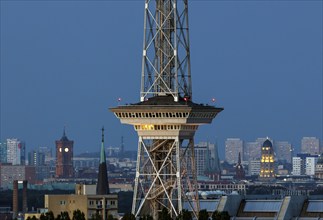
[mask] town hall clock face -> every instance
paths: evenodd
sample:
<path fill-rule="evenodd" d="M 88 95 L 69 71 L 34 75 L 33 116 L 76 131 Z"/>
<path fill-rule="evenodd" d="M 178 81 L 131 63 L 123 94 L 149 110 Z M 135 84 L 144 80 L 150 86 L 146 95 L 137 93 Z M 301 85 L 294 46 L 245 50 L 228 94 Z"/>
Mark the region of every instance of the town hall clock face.
<path fill-rule="evenodd" d="M 59 152 L 62 152 L 62 148 L 59 148 Z"/>
<path fill-rule="evenodd" d="M 67 147 L 63 150 L 66 152 L 70 151 L 69 150 L 69 148 Z"/>

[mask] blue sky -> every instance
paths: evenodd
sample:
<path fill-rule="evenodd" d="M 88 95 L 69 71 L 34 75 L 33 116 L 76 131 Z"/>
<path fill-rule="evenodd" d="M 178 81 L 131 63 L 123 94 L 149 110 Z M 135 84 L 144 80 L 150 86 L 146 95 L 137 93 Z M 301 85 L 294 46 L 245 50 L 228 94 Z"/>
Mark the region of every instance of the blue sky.
<path fill-rule="evenodd" d="M 11 1 L 1 0 L 1 64 L 1 119 L 0 139 L 16 137 L 26 141 L 28 149 L 44 146 L 54 147 L 55 140 L 60 138 L 65 124 L 68 137 L 75 141 L 75 152 L 98 151 L 100 147 L 100 129 L 104 125 L 106 129 L 106 145 L 118 146 L 123 135 L 126 149 L 137 149 L 137 135 L 131 126 L 121 124 L 107 108 L 117 106 L 117 97 L 122 97 L 122 104 L 138 102 L 139 98 L 143 29 L 143 17 L 144 1 Z M 229 137 L 239 137 L 247 141 L 268 136 L 275 140 L 288 140 L 298 148 L 302 136 L 315 136 L 322 139 L 322 28 L 322 1 L 197 1 L 189 1 L 190 34 L 193 89 L 193 101 L 200 103 L 209 103 L 213 96 L 217 100 L 216 105 L 225 108 L 210 125 L 206 125 L 200 128 L 196 135 L 196 142 L 206 140 L 219 142 L 220 154 L 223 154 L 224 140 Z"/>

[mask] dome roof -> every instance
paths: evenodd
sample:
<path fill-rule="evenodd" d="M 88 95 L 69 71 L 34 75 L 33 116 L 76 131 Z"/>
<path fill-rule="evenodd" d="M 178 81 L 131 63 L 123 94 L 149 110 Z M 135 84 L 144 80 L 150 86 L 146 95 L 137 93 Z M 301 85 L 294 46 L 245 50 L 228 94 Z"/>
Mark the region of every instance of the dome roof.
<path fill-rule="evenodd" d="M 272 149 L 272 144 L 270 140 L 268 139 L 263 143 L 263 147 L 271 147 Z"/>

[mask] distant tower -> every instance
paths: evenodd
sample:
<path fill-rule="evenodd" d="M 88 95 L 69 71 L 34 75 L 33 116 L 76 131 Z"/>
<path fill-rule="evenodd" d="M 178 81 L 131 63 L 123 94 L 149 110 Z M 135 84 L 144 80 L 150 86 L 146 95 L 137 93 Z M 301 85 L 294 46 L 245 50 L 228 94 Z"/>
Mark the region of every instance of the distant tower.
<path fill-rule="evenodd" d="M 124 138 L 125 137 L 121 136 L 121 143 L 120 150 L 120 154 L 123 155 L 124 151 Z"/>
<path fill-rule="evenodd" d="M 194 150 L 194 135 L 200 124 L 209 124 L 223 108 L 217 108 L 213 106 L 197 104 L 192 101 L 189 35 L 188 18 L 188 0 L 179 1 L 175 0 L 145 0 L 144 38 L 141 79 L 140 102 L 135 104 L 111 108 L 116 117 L 120 119 L 121 123 L 133 125 L 139 136 L 137 164 L 132 208 L 132 212 L 136 217 L 149 214 L 157 220 L 165 207 L 173 219 L 178 216 L 182 211 L 184 203 L 193 210 L 194 218 L 198 216 L 199 208 Z M 186 157 L 189 151 L 192 157 Z M 188 170 L 189 163 L 192 170 Z M 184 158 L 189 158 L 190 163 Z"/>
<path fill-rule="evenodd" d="M 56 141 L 56 177 L 59 178 L 71 178 L 74 176 L 73 161 L 73 144 L 74 142 L 69 140 L 67 137 L 65 131 L 65 127 L 64 130 L 63 135 L 61 139 Z"/>
<path fill-rule="evenodd" d="M 241 163 L 241 152 L 239 152 L 238 161 L 238 162 L 235 168 L 236 168 L 236 174 L 235 178 L 238 180 L 246 179 L 245 178 L 245 172 L 243 167 Z"/>
<path fill-rule="evenodd" d="M 97 195 L 105 195 L 110 193 L 109 190 L 108 178 L 107 174 L 107 170 L 106 157 L 104 145 L 104 128 L 102 128 L 102 140 L 101 145 L 100 160 L 98 176 L 96 192 Z"/>
<path fill-rule="evenodd" d="M 260 174 L 259 176 L 261 180 L 271 180 L 275 178 L 275 163 L 274 152 L 273 147 L 271 141 L 267 139 L 263 144 L 261 150 L 261 157 L 260 170 Z"/>

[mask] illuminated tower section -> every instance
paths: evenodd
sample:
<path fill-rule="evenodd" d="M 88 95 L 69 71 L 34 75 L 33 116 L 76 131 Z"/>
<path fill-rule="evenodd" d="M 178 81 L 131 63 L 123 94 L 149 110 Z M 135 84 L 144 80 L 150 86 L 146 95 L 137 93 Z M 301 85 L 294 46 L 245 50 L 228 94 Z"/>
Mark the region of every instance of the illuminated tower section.
<path fill-rule="evenodd" d="M 261 150 L 261 155 L 260 172 L 260 176 L 259 176 L 261 180 L 271 180 L 275 178 L 275 163 L 274 152 L 273 147 L 271 141 L 267 139 L 263 144 Z"/>
<path fill-rule="evenodd" d="M 154 219 L 158 219 L 163 209 L 166 209 L 173 218 L 180 214 L 184 204 L 192 209 L 196 218 L 199 208 L 194 150 L 194 135 L 200 124 L 210 124 L 215 116 L 224 109 L 207 105 L 197 104 L 192 101 L 192 96 L 188 18 L 188 5 L 187 0 L 145 0 L 144 27 L 144 36 L 141 80 L 140 103 L 116 107 L 110 109 L 123 124 L 133 125 L 139 136 L 137 161 L 132 211 L 135 217 L 150 214 Z M 190 151 L 190 157 L 185 156 Z"/>
<path fill-rule="evenodd" d="M 71 178 L 74 176 L 73 161 L 73 144 L 74 142 L 68 139 L 65 132 L 65 128 L 61 139 L 56 141 L 56 177 L 59 178 Z"/>

